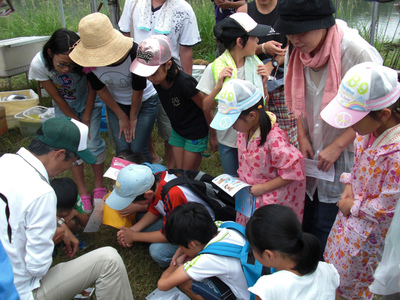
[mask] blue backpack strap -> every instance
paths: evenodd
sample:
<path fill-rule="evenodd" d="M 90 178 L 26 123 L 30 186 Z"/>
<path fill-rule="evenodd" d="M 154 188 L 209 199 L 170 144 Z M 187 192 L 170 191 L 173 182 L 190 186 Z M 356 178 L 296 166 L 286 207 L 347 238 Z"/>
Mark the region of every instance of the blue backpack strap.
<path fill-rule="evenodd" d="M 209 245 L 200 252 L 199 254 L 212 254 L 236 258 L 241 258 L 242 246 L 223 242 L 216 242 Z"/>
<path fill-rule="evenodd" d="M 242 225 L 235 222 L 228 221 L 223 223 L 218 227 L 222 228 L 233 229 L 239 232 L 244 236 L 245 236 L 245 227 Z"/>

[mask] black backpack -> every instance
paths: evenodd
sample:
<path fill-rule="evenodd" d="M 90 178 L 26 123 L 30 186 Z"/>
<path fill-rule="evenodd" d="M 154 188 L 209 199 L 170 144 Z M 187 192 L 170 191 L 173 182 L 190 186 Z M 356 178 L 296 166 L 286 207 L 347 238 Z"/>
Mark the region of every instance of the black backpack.
<path fill-rule="evenodd" d="M 230 196 L 211 181 L 215 178 L 214 177 L 201 171 L 195 170 L 170 169 L 167 173 L 176 175 L 176 178 L 166 183 L 162 188 L 161 199 L 164 199 L 170 189 L 175 186 L 185 186 L 195 193 L 210 206 L 210 208 L 214 211 L 216 220 L 225 221 L 234 221 L 236 216 L 235 205 L 235 198 Z"/>

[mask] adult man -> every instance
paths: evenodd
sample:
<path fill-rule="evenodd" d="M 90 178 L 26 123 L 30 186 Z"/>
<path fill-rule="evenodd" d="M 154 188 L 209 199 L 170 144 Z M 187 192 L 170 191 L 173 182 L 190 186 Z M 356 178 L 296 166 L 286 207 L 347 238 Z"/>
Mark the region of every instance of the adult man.
<path fill-rule="evenodd" d="M 181 65 L 184 72 L 190 75 L 192 74 L 192 47 L 201 42 L 196 17 L 192 8 L 185 0 L 126 0 L 123 11 L 118 25 L 123 33 L 128 36 L 134 37 L 135 42 L 139 43 L 153 35 L 158 34 L 164 34 L 170 38 L 170 42 L 172 57 Z M 159 105 L 159 110 L 157 118 L 159 135 L 164 141 L 167 164 L 167 168 L 173 168 L 175 164 L 172 152 L 172 147 L 168 144 L 171 128 L 170 122 L 160 102 Z M 147 86 L 154 87 L 148 80 Z M 157 157 L 154 152 L 152 159 Z"/>
<path fill-rule="evenodd" d="M 148 232 L 144 230 L 162 218 L 165 225 L 167 217 L 176 207 L 189 202 L 197 202 L 204 205 L 213 219 L 215 218 L 214 212 L 205 201 L 200 198 L 186 186 L 173 186 L 162 199 L 162 190 L 166 183 L 177 177 L 165 171 L 157 173 L 154 175 L 149 167 L 141 165 L 128 165 L 119 172 L 115 186 L 115 188 L 106 201 L 107 205 L 111 208 L 117 210 L 123 209 L 133 202 L 144 205 L 149 204 L 148 212 L 134 225 L 130 228 L 123 227 L 117 234 L 118 242 L 125 247 L 130 247 L 133 242 L 144 242 L 151 243 L 149 250 L 152 257 L 160 266 L 165 267 L 169 265 L 173 255 L 177 249 L 176 245 L 169 244 L 164 234 L 164 229 L 161 223 L 157 229 L 152 225 L 153 230 L 158 231 Z"/>
<path fill-rule="evenodd" d="M 285 130 L 289 134 L 290 143 L 297 147 L 297 132 L 296 121 L 293 113 L 289 112 L 285 103 L 283 69 L 285 55 L 287 47 L 287 41 L 286 36 L 277 34 L 263 37 L 259 37 L 259 43 L 256 50 L 256 54 L 264 63 L 268 72 L 275 79 L 267 81 L 267 89 L 269 94 L 268 109 L 276 115 L 280 128 Z M 238 8 L 237 12 L 246 12 L 259 24 L 269 25 L 273 27 L 278 18 L 278 12 L 276 8 L 278 0 L 255 0 Z"/>
<path fill-rule="evenodd" d="M 38 137 L 32 140 L 27 149 L 22 147 L 16 154 L 5 154 L 0 159 L 0 191 L 1 195 L 0 208 L 0 239 L 10 259 L 13 268 L 15 285 L 22 300 L 33 299 L 71 299 L 74 295 L 96 282 L 96 293 L 97 299 L 133 299 L 132 293 L 123 261 L 114 248 L 107 247 L 98 249 L 71 261 L 49 268 L 52 262 L 53 243 L 52 238 L 56 230 L 57 224 L 65 228 L 64 240 L 69 258 L 74 256 L 78 249 L 78 240 L 71 235 L 62 219 L 56 220 L 56 196 L 49 183 L 49 178 L 54 176 L 70 168 L 79 157 L 89 164 L 93 164 L 97 160 L 87 148 L 88 127 L 82 123 L 67 117 L 48 119 L 38 131 Z"/>

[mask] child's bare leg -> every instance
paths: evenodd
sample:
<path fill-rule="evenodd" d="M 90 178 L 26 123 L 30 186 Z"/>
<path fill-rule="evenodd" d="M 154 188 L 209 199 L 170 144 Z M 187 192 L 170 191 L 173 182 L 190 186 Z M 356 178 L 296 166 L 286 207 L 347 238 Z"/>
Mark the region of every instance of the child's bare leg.
<path fill-rule="evenodd" d="M 185 150 L 184 149 L 183 158 L 183 169 L 192 170 L 197 170 L 200 166 L 202 160 L 202 156 L 201 153 L 197 152 L 192 152 Z"/>
<path fill-rule="evenodd" d="M 183 169 L 184 161 L 184 152 L 185 152 L 184 148 L 175 146 L 171 146 L 175 162 L 178 169 Z"/>
<path fill-rule="evenodd" d="M 78 188 L 78 193 L 80 196 L 84 195 L 88 195 L 89 193 L 85 185 L 84 178 L 84 167 L 83 162 L 82 164 L 71 167 L 70 169 L 74 178 Z"/>

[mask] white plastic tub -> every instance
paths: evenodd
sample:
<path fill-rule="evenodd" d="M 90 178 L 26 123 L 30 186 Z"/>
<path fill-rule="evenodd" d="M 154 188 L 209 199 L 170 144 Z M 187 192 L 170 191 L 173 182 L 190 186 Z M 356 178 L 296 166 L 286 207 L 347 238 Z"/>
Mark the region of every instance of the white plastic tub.
<path fill-rule="evenodd" d="M 32 36 L 28 37 L 20 37 L 9 39 L 4 40 L 0 40 L 0 77 L 10 77 L 19 74 L 28 72 L 31 61 L 36 54 L 38 52 L 42 50 L 44 45 L 50 37 L 48 36 Z"/>

